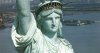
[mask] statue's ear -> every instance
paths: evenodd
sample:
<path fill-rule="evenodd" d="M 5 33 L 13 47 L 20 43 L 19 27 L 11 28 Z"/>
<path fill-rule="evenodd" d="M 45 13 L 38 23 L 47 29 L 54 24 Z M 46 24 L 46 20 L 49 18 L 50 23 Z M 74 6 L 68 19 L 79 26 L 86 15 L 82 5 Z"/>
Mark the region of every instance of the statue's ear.
<path fill-rule="evenodd" d="M 39 14 L 36 18 L 37 22 L 38 21 L 42 18 L 41 17 Z"/>

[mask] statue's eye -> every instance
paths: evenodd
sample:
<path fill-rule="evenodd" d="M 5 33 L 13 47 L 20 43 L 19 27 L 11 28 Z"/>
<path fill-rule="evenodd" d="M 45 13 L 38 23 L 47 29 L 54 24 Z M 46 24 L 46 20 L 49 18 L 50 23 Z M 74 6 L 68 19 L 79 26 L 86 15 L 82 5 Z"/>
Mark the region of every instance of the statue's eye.
<path fill-rule="evenodd" d="M 60 17 L 55 17 L 55 19 L 60 19 Z"/>
<path fill-rule="evenodd" d="M 52 18 L 46 18 L 46 20 L 52 20 Z"/>

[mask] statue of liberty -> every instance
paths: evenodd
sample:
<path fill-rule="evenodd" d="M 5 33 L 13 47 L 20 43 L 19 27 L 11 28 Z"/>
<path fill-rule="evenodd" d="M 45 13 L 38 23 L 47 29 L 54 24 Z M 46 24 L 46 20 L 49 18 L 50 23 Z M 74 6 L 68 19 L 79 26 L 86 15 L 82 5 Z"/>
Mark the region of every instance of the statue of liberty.
<path fill-rule="evenodd" d="M 41 2 L 38 6 L 38 8 L 35 12 L 31 12 L 30 5 L 30 0 L 16 0 L 17 10 L 17 15 L 14 23 L 12 27 L 12 29 L 11 36 L 15 47 L 18 52 L 19 53 L 74 53 L 73 49 L 71 45 L 67 40 L 63 38 L 61 28 L 62 30 L 62 19 L 63 15 L 62 12 L 61 8 L 62 10 L 62 5 L 60 1 L 61 0 L 41 0 Z M 33 14 L 34 13 L 36 14 Z"/>

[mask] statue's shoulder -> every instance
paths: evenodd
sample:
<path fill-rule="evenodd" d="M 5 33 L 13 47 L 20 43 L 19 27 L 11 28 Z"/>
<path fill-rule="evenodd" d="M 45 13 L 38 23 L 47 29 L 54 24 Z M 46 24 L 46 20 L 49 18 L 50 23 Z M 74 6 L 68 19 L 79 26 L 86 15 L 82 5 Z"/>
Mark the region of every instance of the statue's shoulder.
<path fill-rule="evenodd" d="M 72 46 L 69 42 L 69 41 L 63 38 L 59 38 L 61 43 L 62 44 L 70 48 L 72 48 Z"/>

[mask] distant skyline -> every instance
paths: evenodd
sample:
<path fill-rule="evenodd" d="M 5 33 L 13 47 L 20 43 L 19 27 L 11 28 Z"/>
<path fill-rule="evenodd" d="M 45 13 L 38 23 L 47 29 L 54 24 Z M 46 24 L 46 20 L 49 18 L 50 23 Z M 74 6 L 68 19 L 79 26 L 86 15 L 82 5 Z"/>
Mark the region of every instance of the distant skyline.
<path fill-rule="evenodd" d="M 9 3 L 7 4 L 14 3 L 15 3 L 16 0 L 0 0 L 0 4 Z"/>
<path fill-rule="evenodd" d="M 91 2 L 100 3 L 100 0 L 63 0 L 64 3 L 71 2 L 81 2 L 86 3 L 84 2 L 88 3 Z"/>
<path fill-rule="evenodd" d="M 0 8 L 1 12 L 3 10 L 11 9 L 15 9 L 16 8 L 15 5 L 16 0 L 0 0 Z M 72 3 L 100 3 L 100 0 L 64 0 L 61 2 L 65 3 L 69 3 L 70 5 L 70 1 Z M 37 5 L 38 5 L 40 0 L 30 0 L 31 2 L 31 7 L 33 7 Z"/>

